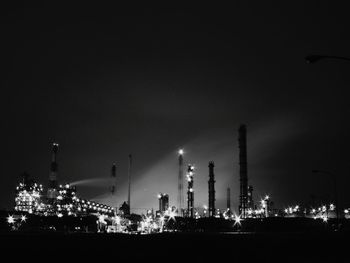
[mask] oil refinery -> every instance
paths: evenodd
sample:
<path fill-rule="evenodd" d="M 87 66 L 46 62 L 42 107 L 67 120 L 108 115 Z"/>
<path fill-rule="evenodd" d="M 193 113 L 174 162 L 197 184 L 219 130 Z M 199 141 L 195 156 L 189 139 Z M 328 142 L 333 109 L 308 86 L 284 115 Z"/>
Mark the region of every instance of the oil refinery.
<path fill-rule="evenodd" d="M 286 219 L 313 220 L 316 227 L 324 227 L 325 223 L 329 229 L 339 229 L 340 218 L 343 222 L 350 216 L 350 209 L 344 209 L 341 218 L 338 216 L 335 203 L 324 204 L 319 207 L 304 206 L 296 204 L 280 209 L 274 208 L 271 196 L 267 195 L 258 201 L 254 201 L 253 194 L 253 186 L 248 184 L 247 139 L 246 125 L 241 125 L 238 132 L 239 152 L 239 180 L 240 186 L 238 214 L 234 213 L 231 207 L 231 192 L 228 186 L 227 191 L 226 210 L 216 209 L 215 175 L 214 170 L 215 165 L 213 161 L 208 162 L 208 205 L 199 210 L 195 205 L 195 197 L 194 184 L 196 168 L 193 164 L 188 164 L 185 179 L 187 183 L 187 207 L 184 206 L 184 172 L 183 149 L 178 150 L 178 186 L 177 207 L 169 205 L 169 193 L 158 193 L 159 210 L 150 209 L 141 214 L 130 213 L 131 179 L 131 172 L 132 156 L 129 154 L 128 181 L 128 190 L 127 201 L 123 202 L 119 207 L 115 207 L 82 198 L 77 192 L 77 188 L 69 183 L 59 184 L 57 155 L 59 148 L 59 143 L 52 143 L 52 157 L 47 190 L 45 192 L 43 185 L 36 182 L 26 173 L 22 175 L 21 180 L 15 190 L 15 209 L 2 218 L 2 226 L 5 220 L 10 231 L 57 231 L 70 233 L 74 232 L 99 233 L 131 233 L 146 234 L 168 232 L 185 232 L 189 231 L 200 232 L 210 231 L 227 232 L 256 231 L 263 223 L 270 222 L 274 224 L 283 225 Z M 111 175 L 113 179 L 111 190 L 113 196 L 118 188 L 116 177 L 116 164 L 114 163 L 111 170 Z"/>

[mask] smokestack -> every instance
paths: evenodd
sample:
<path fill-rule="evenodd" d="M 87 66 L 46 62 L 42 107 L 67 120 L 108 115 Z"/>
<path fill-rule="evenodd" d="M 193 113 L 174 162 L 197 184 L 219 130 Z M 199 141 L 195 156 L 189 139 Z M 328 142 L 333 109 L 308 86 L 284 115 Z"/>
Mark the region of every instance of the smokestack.
<path fill-rule="evenodd" d="M 132 156 L 133 155 L 129 154 L 129 160 L 128 175 L 128 204 L 130 212 L 131 214 L 131 208 L 130 204 L 131 205 L 130 201 L 131 189 L 131 172 L 132 160 Z"/>
<path fill-rule="evenodd" d="M 215 185 L 214 174 L 214 162 L 209 162 L 209 179 L 208 183 L 209 193 L 209 217 L 211 217 L 215 216 L 215 188 L 214 183 Z"/>
<path fill-rule="evenodd" d="M 178 164 L 179 168 L 178 175 L 178 214 L 181 215 L 182 215 L 184 201 L 183 182 L 183 156 L 184 152 L 181 148 L 178 152 Z"/>
<path fill-rule="evenodd" d="M 230 195 L 230 189 L 228 186 L 227 191 L 227 209 L 231 210 L 231 206 Z"/>
<path fill-rule="evenodd" d="M 57 180 L 57 173 L 58 169 L 57 158 L 57 154 L 59 146 L 59 144 L 57 143 L 53 143 L 52 146 L 52 159 L 50 168 L 49 183 L 48 188 L 47 197 L 52 200 L 56 199 L 57 195 L 57 185 L 58 187 Z"/>
<path fill-rule="evenodd" d="M 113 185 L 111 187 L 111 194 L 113 195 L 116 191 L 116 183 L 117 185 L 116 178 L 116 166 L 115 162 L 112 166 L 111 172 L 111 176 L 113 179 Z"/>
<path fill-rule="evenodd" d="M 240 176 L 240 199 L 239 212 L 243 219 L 244 218 L 246 217 L 247 209 L 248 193 L 248 185 L 247 164 L 247 156 L 246 131 L 246 127 L 245 125 L 241 125 L 239 129 L 239 154 Z"/>

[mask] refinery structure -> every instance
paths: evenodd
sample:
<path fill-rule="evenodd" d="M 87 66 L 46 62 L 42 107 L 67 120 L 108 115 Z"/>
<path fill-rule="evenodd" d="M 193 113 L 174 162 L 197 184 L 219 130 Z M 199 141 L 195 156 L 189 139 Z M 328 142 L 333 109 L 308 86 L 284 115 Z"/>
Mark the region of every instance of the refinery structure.
<path fill-rule="evenodd" d="M 316 221 L 325 223 L 330 219 L 338 219 L 335 205 L 331 203 L 322 205 L 318 207 L 305 207 L 297 204 L 280 209 L 275 209 L 269 195 L 254 203 L 253 192 L 253 186 L 248 184 L 247 131 L 246 125 L 241 125 L 238 130 L 239 160 L 239 176 L 240 192 L 237 196 L 239 200 L 238 213 L 234 213 L 231 207 L 231 189 L 227 187 L 226 210 L 221 210 L 216 208 L 215 174 L 214 169 L 215 165 L 213 161 L 208 162 L 208 206 L 204 206 L 202 211 L 197 210 L 195 206 L 195 194 L 194 190 L 195 178 L 195 166 L 189 163 L 185 172 L 184 165 L 184 149 L 178 150 L 178 170 L 177 174 L 178 184 L 177 206 L 169 206 L 169 193 L 158 193 L 159 208 L 155 211 L 151 209 L 140 215 L 130 213 L 131 199 L 132 154 L 129 155 L 128 178 L 128 191 L 127 200 L 119 207 L 113 207 L 80 197 L 76 188 L 68 183 L 59 184 L 58 154 L 59 148 L 58 143 L 52 143 L 52 158 L 47 189 L 45 192 L 43 185 L 32 180 L 28 174 L 24 173 L 21 180 L 16 188 L 16 193 L 14 211 L 8 214 L 6 220 L 11 230 L 20 230 L 27 227 L 43 230 L 73 232 L 81 231 L 88 232 L 137 233 L 157 233 L 167 231 L 173 232 L 180 231 L 205 231 L 209 229 L 219 229 L 212 226 L 218 226 L 223 231 L 241 231 L 245 225 L 254 224 L 259 220 L 271 218 L 311 218 Z M 118 188 L 117 183 L 116 164 L 114 163 L 111 170 L 111 175 L 113 182 L 110 191 L 114 195 Z M 344 209 L 342 216 L 347 218 L 350 210 Z M 188 182 L 186 186 L 186 195 L 184 191 L 184 181 Z M 185 205 L 185 195 L 187 196 Z"/>

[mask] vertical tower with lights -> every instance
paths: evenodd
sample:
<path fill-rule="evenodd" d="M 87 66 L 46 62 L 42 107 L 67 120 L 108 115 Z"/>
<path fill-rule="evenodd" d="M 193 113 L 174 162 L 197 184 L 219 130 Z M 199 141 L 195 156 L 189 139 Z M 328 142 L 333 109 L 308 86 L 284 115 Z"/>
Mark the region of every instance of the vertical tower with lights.
<path fill-rule="evenodd" d="M 247 165 L 247 150 L 246 127 L 245 125 L 241 125 L 239 129 L 239 154 L 240 176 L 240 197 L 239 212 L 243 219 L 244 218 L 245 218 L 247 214 L 248 204 L 248 186 Z"/>
<path fill-rule="evenodd" d="M 212 162 L 209 162 L 209 179 L 208 183 L 209 193 L 209 213 L 209 217 L 214 217 L 215 215 L 216 210 L 215 209 L 215 188 L 214 183 L 215 185 L 214 172 L 214 162 L 210 161 Z"/>
<path fill-rule="evenodd" d="M 58 193 L 57 173 L 58 169 L 57 158 L 57 154 L 59 146 L 59 144 L 57 143 L 53 143 L 52 146 L 52 159 L 50 169 L 49 182 L 48 187 L 47 196 L 49 203 L 54 201 L 57 197 Z"/>
<path fill-rule="evenodd" d="M 184 200 L 183 185 L 183 156 L 184 152 L 181 148 L 178 152 L 178 164 L 179 168 L 178 175 L 178 212 L 181 216 L 183 208 L 184 204 Z"/>
<path fill-rule="evenodd" d="M 194 216 L 194 195 L 193 184 L 194 166 L 192 165 L 188 165 L 187 174 L 188 187 L 187 194 L 187 216 L 193 218 Z"/>

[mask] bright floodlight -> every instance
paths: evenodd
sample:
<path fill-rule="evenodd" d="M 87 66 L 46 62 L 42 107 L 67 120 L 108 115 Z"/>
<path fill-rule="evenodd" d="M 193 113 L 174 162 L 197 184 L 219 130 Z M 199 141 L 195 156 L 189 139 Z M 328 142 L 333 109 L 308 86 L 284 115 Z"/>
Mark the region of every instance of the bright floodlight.
<path fill-rule="evenodd" d="M 239 224 L 237 225 L 241 226 L 241 222 L 242 220 L 241 216 L 239 216 L 235 214 L 234 217 L 234 221 L 235 221 L 234 225 Z"/>
<path fill-rule="evenodd" d="M 15 222 L 15 220 L 13 216 L 11 215 L 10 214 L 7 218 L 7 222 L 10 224 L 16 223 Z"/>
<path fill-rule="evenodd" d="M 183 149 L 179 149 L 178 153 L 179 155 L 183 155 L 184 154 L 184 150 Z"/>

